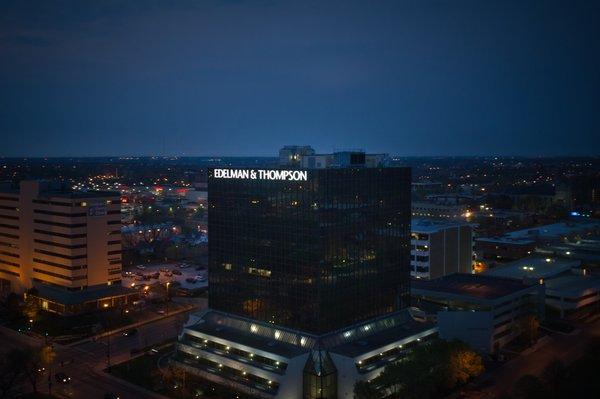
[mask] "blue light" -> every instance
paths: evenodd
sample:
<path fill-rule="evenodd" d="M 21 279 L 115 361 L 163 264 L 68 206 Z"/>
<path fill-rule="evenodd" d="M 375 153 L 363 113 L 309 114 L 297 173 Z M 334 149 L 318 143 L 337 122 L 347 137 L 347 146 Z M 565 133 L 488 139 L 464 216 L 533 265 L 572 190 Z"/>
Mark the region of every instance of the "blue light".
<path fill-rule="evenodd" d="M 580 216 L 582 215 L 578 212 L 574 211 L 569 214 L 572 216 Z"/>

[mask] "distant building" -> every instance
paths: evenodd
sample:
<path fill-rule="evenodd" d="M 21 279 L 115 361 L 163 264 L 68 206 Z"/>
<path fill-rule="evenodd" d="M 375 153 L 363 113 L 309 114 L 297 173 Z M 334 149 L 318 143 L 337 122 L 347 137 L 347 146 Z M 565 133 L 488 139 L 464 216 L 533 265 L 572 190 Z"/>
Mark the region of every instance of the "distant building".
<path fill-rule="evenodd" d="M 286 145 L 279 152 L 279 166 L 293 166 L 297 167 L 301 165 L 301 160 L 304 156 L 315 155 L 315 150 L 310 146 Z"/>
<path fill-rule="evenodd" d="M 535 250 L 536 245 L 534 240 L 528 239 L 514 239 L 507 237 L 477 237 L 475 240 L 475 250 L 479 259 L 486 261 L 503 262 L 516 260 L 531 255 Z"/>
<path fill-rule="evenodd" d="M 541 248 L 536 249 L 539 254 L 548 254 L 551 256 L 561 256 L 580 260 L 582 263 L 582 267 L 591 268 L 600 268 L 600 237 L 589 237 L 580 239 L 568 240 Z"/>
<path fill-rule="evenodd" d="M 534 281 L 551 278 L 579 267 L 581 263 L 579 260 L 575 259 L 556 257 L 546 257 L 535 255 L 526 258 L 487 270 L 484 274 L 490 276 Z"/>
<path fill-rule="evenodd" d="M 457 205 L 450 205 L 431 202 L 412 202 L 412 215 L 415 217 L 423 217 L 449 219 L 458 219 L 470 217 L 468 206 L 463 204 Z"/>
<path fill-rule="evenodd" d="M 80 192 L 47 182 L 23 181 L 18 189 L 3 188 L 0 192 L 0 279 L 4 288 L 9 287 L 11 292 L 22 293 L 34 287 L 39 292 L 41 308 L 59 313 L 76 313 L 93 308 L 115 306 L 126 301 L 130 291 L 121 289 L 121 235 L 120 194 L 116 192 Z"/>
<path fill-rule="evenodd" d="M 413 218 L 411 228 L 411 276 L 418 278 L 435 278 L 454 273 L 470 273 L 472 269 L 473 253 L 473 230 L 471 225 L 464 223 L 454 223 L 449 221 L 418 218 Z"/>
<path fill-rule="evenodd" d="M 533 254 L 537 248 L 544 248 L 548 246 L 561 245 L 568 242 L 577 242 L 589 238 L 600 236 L 600 221 L 594 219 L 580 218 L 572 218 L 564 222 L 557 223 L 533 227 L 510 232 L 500 236 L 486 237 L 477 237 L 475 240 L 475 250 L 480 257 L 485 260 L 494 260 L 500 262 L 516 260 Z"/>
<path fill-rule="evenodd" d="M 422 280 L 412 281 L 411 292 L 414 306 L 436 315 L 440 338 L 448 340 L 459 339 L 477 350 L 488 353 L 494 353 L 525 332 L 528 317 L 544 318 L 544 285 L 537 283 L 525 283 L 519 280 L 495 277 L 478 274 L 454 274 L 431 280 Z"/>
<path fill-rule="evenodd" d="M 519 280 L 529 282 L 537 282 L 545 285 L 546 289 L 545 303 L 550 310 L 554 310 L 559 318 L 576 317 L 600 310 L 600 276 L 594 275 L 587 269 L 581 267 L 581 261 L 572 255 L 554 256 L 542 256 L 538 255 L 526 258 L 501 266 L 492 269 L 484 273 L 485 275 Z"/>
<path fill-rule="evenodd" d="M 501 238 L 506 238 L 514 240 L 531 240 L 539 245 L 543 245 L 560 242 L 568 239 L 583 238 L 593 236 L 600 236 L 600 220 L 581 218 L 572 218 L 562 222 L 523 229 L 504 234 Z"/>
<path fill-rule="evenodd" d="M 596 312 L 600 311 L 600 276 L 589 275 L 582 270 L 582 273 L 574 274 L 567 274 L 551 279 L 546 280 L 546 303 L 549 307 L 557 310 L 561 318 L 572 316 L 584 315 L 591 312 Z"/>
<path fill-rule="evenodd" d="M 284 146 L 279 153 L 279 166 L 295 167 L 307 169 L 341 168 L 354 167 L 366 167 L 371 168 L 387 166 L 389 155 L 384 153 L 376 154 L 368 154 L 361 150 L 356 150 L 338 151 L 328 154 L 316 154 L 313 148 L 309 146 Z"/>

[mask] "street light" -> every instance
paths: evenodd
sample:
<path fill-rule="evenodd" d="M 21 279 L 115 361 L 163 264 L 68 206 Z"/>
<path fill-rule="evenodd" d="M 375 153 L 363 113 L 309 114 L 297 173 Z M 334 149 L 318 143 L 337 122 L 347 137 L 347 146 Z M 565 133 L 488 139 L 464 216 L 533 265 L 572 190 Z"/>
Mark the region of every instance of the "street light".
<path fill-rule="evenodd" d="M 169 313 L 169 300 L 170 302 L 169 293 L 169 287 L 171 283 L 169 280 L 167 283 L 166 281 L 166 295 L 167 297 L 166 312 L 167 317 Z"/>

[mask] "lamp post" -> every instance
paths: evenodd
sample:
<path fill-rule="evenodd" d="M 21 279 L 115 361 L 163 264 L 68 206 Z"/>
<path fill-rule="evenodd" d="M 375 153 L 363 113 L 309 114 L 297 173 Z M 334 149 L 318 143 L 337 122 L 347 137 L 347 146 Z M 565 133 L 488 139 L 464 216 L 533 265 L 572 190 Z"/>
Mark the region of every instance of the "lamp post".
<path fill-rule="evenodd" d="M 105 329 L 107 336 L 107 349 L 106 353 L 107 361 L 107 372 L 110 373 L 111 371 L 110 350 L 110 333 L 108 317 L 104 313 Z M 105 309 L 107 309 L 109 305 L 107 304 L 109 303 L 105 303 L 101 306 Z"/>
<path fill-rule="evenodd" d="M 169 311 L 169 303 L 170 299 L 169 292 L 169 287 L 171 283 L 169 280 L 167 283 L 166 281 L 166 295 L 167 299 L 166 310 L 166 314 L 168 317 Z"/>

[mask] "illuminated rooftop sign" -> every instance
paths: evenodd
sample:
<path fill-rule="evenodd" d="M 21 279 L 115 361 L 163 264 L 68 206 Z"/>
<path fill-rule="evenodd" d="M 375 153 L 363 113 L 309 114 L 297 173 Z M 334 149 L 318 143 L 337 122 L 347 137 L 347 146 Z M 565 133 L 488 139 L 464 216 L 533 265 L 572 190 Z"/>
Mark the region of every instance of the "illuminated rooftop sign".
<path fill-rule="evenodd" d="M 214 173 L 213 177 L 219 179 L 239 179 L 262 180 L 300 181 L 307 181 L 308 173 L 307 171 L 293 170 L 269 170 L 239 169 L 214 169 Z"/>

